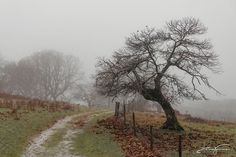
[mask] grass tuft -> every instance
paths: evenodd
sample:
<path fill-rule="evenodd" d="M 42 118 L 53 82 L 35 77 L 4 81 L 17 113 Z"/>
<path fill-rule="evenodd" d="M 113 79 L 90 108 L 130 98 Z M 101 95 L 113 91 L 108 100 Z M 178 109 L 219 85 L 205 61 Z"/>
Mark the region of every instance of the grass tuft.
<path fill-rule="evenodd" d="M 61 142 L 63 138 L 66 133 L 67 129 L 65 128 L 60 129 L 56 130 L 54 134 L 50 136 L 48 140 L 44 143 L 44 146 L 47 148 L 52 148 L 56 146 Z"/>
<path fill-rule="evenodd" d="M 91 157 L 121 157 L 123 156 L 122 151 L 119 147 L 113 140 L 111 137 L 111 135 L 107 133 L 97 134 L 96 134 L 92 132 L 85 132 L 87 133 L 79 134 L 75 139 L 73 147 L 74 147 L 74 152 L 76 152 L 79 154 L 86 155 L 84 156 Z"/>
<path fill-rule="evenodd" d="M 88 157 L 124 157 L 123 152 L 120 146 L 114 141 L 114 137 L 105 129 L 100 127 L 99 128 L 95 127 L 97 123 L 98 120 L 101 119 L 111 116 L 111 113 L 102 113 L 102 111 L 100 111 L 97 116 L 95 113 L 93 116 L 89 121 L 83 128 L 83 132 L 77 134 L 73 141 L 73 147 L 72 151 L 76 154 L 81 155 Z"/>

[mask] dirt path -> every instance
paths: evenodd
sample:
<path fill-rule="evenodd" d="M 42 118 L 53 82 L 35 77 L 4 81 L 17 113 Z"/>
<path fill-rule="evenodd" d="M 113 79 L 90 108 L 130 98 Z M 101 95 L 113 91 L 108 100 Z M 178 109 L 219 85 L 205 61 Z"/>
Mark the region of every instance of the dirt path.
<path fill-rule="evenodd" d="M 43 156 L 45 154 L 46 150 L 44 146 L 43 145 L 50 136 L 54 134 L 56 130 L 63 128 L 65 128 L 68 123 L 69 122 L 75 117 L 79 115 L 74 115 L 72 116 L 68 116 L 65 118 L 61 120 L 59 120 L 50 128 L 42 132 L 41 133 L 41 134 L 32 139 L 29 146 L 27 147 L 25 152 L 23 156 L 22 154 L 22 157 L 36 157 Z"/>
<path fill-rule="evenodd" d="M 76 128 L 71 127 L 71 124 L 76 117 L 82 116 L 89 113 L 85 113 L 84 114 L 80 114 L 71 116 L 67 116 L 67 117 L 57 122 L 50 128 L 44 131 L 39 135 L 32 139 L 30 143 L 22 157 L 83 157 L 76 155 L 72 154 L 70 150 L 72 146 L 72 139 L 77 135 L 75 134 L 81 133 L 83 132 L 83 128 Z M 66 133 L 64 134 L 62 139 L 55 147 L 48 149 L 44 146 L 45 142 L 50 138 L 50 136 L 54 134 L 58 129 L 66 129 Z M 105 113 L 103 112 L 102 112 L 98 114 L 92 113 L 90 113 L 84 121 L 85 125 L 95 116 L 101 114 Z"/>

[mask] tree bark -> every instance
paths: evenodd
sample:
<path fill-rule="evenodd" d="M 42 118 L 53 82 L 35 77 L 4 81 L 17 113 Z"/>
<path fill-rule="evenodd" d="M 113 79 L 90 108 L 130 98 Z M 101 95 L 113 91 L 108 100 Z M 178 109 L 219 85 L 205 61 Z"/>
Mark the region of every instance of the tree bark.
<path fill-rule="evenodd" d="M 171 105 L 166 99 L 161 92 L 155 89 L 144 89 L 141 94 L 143 95 L 145 99 L 158 102 L 161 106 L 164 111 L 164 112 L 166 116 L 166 121 L 161 127 L 161 129 L 166 129 L 171 130 L 182 131 L 184 130 L 182 126 L 180 125 L 178 121 L 174 110 Z"/>
<path fill-rule="evenodd" d="M 163 109 L 165 113 L 166 117 L 166 121 L 161 128 L 163 129 L 167 129 L 172 130 L 182 131 L 184 130 L 182 126 L 180 125 L 178 121 L 174 110 L 169 102 L 165 100 L 164 102 L 159 102 Z"/>

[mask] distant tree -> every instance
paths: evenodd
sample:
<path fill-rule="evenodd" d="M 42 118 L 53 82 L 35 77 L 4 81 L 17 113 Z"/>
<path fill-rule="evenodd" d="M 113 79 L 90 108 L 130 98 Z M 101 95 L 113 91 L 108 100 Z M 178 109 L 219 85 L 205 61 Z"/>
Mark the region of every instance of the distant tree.
<path fill-rule="evenodd" d="M 66 92 L 72 88 L 73 88 L 80 78 L 79 72 L 78 61 L 75 57 L 67 55 L 63 55 L 62 53 L 52 50 L 45 50 L 34 54 L 30 57 L 34 62 L 36 71 L 38 72 L 39 80 L 39 87 L 42 92 L 44 100 L 45 99 L 49 99 L 56 100 L 61 96 L 63 96 Z"/>
<path fill-rule="evenodd" d="M 145 99 L 157 102 L 161 105 L 166 115 L 166 121 L 161 128 L 175 130 L 183 130 L 177 119 L 171 104 L 183 98 L 194 99 L 207 99 L 203 92 L 199 89 L 199 85 L 203 84 L 211 89 L 217 91 L 209 82 L 207 77 L 204 73 L 207 69 L 217 74 L 219 66 L 218 57 L 212 49 L 212 45 L 209 40 L 204 39 L 198 36 L 206 33 L 207 29 L 198 19 L 192 18 L 184 18 L 180 20 L 173 20 L 167 23 L 165 29 L 157 29 L 148 27 L 141 31 L 134 33 L 126 39 L 125 47 L 115 52 L 114 53 L 111 59 L 103 58 L 99 59 L 97 66 L 96 85 L 100 93 L 109 96 L 115 97 L 121 95 L 126 95 L 132 93 L 140 93 Z"/>
<path fill-rule="evenodd" d="M 4 59 L 1 54 L 0 52 L 0 91 L 3 91 L 5 86 L 4 78 L 3 67 L 4 67 L 6 63 Z"/>
<path fill-rule="evenodd" d="M 91 85 L 93 84 L 91 83 L 86 83 L 88 84 L 78 85 L 77 87 L 74 91 L 73 94 L 75 99 L 84 101 L 85 102 L 86 102 L 89 107 L 100 105 L 104 105 L 107 104 L 108 99 L 102 95 L 97 92 L 95 87 Z"/>
<path fill-rule="evenodd" d="M 92 86 L 90 85 L 92 84 L 81 84 L 83 85 L 78 85 L 76 89 L 77 90 L 74 90 L 73 94 L 75 99 L 80 100 L 86 102 L 89 107 L 93 106 L 94 101 L 96 96 L 96 92 Z"/>
<path fill-rule="evenodd" d="M 38 88 L 36 88 L 38 80 L 37 72 L 36 72 L 32 61 L 27 58 L 24 58 L 17 63 L 13 62 L 6 64 L 4 68 L 3 69 L 3 75 L 5 86 L 4 91 L 5 89 L 5 92 L 13 94 L 17 94 L 29 97 L 33 97 L 37 95 L 38 95 Z"/>
<path fill-rule="evenodd" d="M 20 60 L 19 62 L 15 63 L 11 63 L 5 66 L 3 70 L 4 72 L 4 77 L 7 84 L 7 88 L 5 90 L 9 92 L 26 96 L 39 98 L 47 100 L 56 100 L 61 99 L 73 88 L 80 78 L 80 73 L 78 63 L 78 59 L 72 56 L 67 55 L 63 55 L 63 54 L 54 50 L 44 50 L 33 54 Z"/>

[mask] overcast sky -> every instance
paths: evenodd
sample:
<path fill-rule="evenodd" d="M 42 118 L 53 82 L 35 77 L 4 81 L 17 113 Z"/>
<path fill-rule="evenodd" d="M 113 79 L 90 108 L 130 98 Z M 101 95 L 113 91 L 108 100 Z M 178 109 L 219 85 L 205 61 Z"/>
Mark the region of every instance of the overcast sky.
<path fill-rule="evenodd" d="M 34 52 L 44 49 L 54 49 L 67 54 L 77 55 L 80 59 L 84 70 L 88 75 L 94 72 L 96 60 L 97 56 L 110 56 L 114 50 L 118 49 L 124 45 L 125 38 L 137 30 L 142 29 L 146 26 L 161 28 L 167 20 L 176 19 L 188 16 L 192 16 L 200 19 L 208 28 L 208 33 L 206 37 L 211 39 L 216 52 L 220 57 L 220 61 L 224 72 L 220 75 L 209 75 L 212 82 L 215 87 L 222 92 L 225 96 L 217 97 L 214 92 L 208 95 L 212 98 L 236 98 L 236 69 L 236 0 L 152 0 L 64 0 L 0 0 L 0 52 L 3 57 L 8 60 L 17 60 Z"/>

